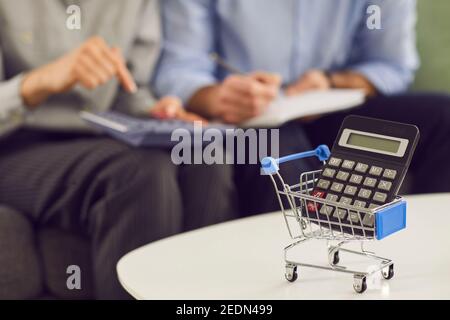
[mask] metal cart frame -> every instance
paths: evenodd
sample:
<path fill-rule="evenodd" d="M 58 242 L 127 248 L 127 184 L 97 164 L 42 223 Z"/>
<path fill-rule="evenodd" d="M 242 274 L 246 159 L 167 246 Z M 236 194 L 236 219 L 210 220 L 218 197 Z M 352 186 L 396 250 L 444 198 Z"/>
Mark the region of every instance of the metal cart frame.
<path fill-rule="evenodd" d="M 363 293 L 367 288 L 367 277 L 372 276 L 379 271 L 387 281 L 394 276 L 394 262 L 390 259 L 378 256 L 372 252 L 365 250 L 364 245 L 367 241 L 379 240 L 406 227 L 406 202 L 400 197 L 392 202 L 374 209 L 364 209 L 318 198 L 312 196 L 311 193 L 322 170 L 303 173 L 300 177 L 300 183 L 290 186 L 285 183 L 279 172 L 279 165 L 286 162 L 314 156 L 324 163 L 330 156 L 330 152 L 327 146 L 321 145 L 316 150 L 292 155 L 278 159 L 266 158 L 262 160 L 262 172 L 271 177 L 290 237 L 295 241 L 283 249 L 286 266 L 285 278 L 292 283 L 298 278 L 298 266 L 352 274 L 354 279 L 353 287 L 356 292 Z M 313 239 L 326 240 L 328 251 L 328 265 L 320 265 L 292 260 L 288 259 L 288 251 Z M 378 266 L 370 271 L 356 270 L 340 264 L 339 251 L 362 256 L 377 262 Z M 357 214 L 359 223 L 353 223 L 351 219 L 343 221 L 338 217 L 338 221 L 329 218 L 329 214 L 325 220 L 323 215 L 319 215 L 319 211 L 322 206 L 329 206 L 336 210 L 345 210 L 346 214 Z M 351 250 L 344 247 L 348 244 L 356 241 L 360 242 L 360 250 Z M 363 225 L 363 218 L 366 214 L 373 218 L 373 226 Z"/>

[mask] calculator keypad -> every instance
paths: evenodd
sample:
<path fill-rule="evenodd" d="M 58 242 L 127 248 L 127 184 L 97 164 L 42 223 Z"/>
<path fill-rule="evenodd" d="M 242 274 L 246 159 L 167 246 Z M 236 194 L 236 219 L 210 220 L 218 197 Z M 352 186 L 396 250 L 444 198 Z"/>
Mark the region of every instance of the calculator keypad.
<path fill-rule="evenodd" d="M 336 157 L 331 157 L 324 169 L 321 177 L 318 181 L 316 186 L 321 192 L 320 197 L 333 202 L 337 202 L 345 206 L 352 206 L 363 209 L 373 209 L 385 204 L 393 187 L 395 179 L 398 174 L 397 170 L 369 164 L 349 159 L 345 159 Z M 322 205 L 319 211 L 322 215 L 334 218 L 345 223 L 361 225 L 362 224 L 367 227 L 374 227 L 375 219 L 374 215 L 355 211 L 338 208 L 330 205 Z"/>

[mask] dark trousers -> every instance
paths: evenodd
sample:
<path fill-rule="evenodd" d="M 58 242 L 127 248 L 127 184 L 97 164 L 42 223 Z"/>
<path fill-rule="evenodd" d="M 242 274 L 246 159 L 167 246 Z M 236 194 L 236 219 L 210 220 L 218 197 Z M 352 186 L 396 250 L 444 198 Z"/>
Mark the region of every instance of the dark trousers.
<path fill-rule="evenodd" d="M 388 97 L 377 97 L 369 100 L 362 106 L 352 110 L 323 116 L 308 123 L 297 121 L 289 123 L 280 129 L 280 156 L 313 149 L 321 144 L 326 144 L 331 148 L 344 118 L 352 114 L 412 124 L 419 126 L 421 137 L 408 173 L 412 177 L 411 193 L 421 193 L 450 192 L 450 96 L 435 94 L 406 94 Z M 238 186 L 246 201 L 240 205 L 244 213 L 249 214 L 279 210 L 279 205 L 269 178 L 259 174 L 259 166 L 241 166 L 236 170 Z M 316 159 L 303 160 L 283 166 L 280 171 L 288 184 L 298 183 L 300 173 L 309 170 L 314 170 L 320 168 L 320 163 Z"/>
<path fill-rule="evenodd" d="M 71 231 L 81 232 L 91 239 L 94 281 L 97 298 L 123 298 L 128 297 L 117 280 L 116 264 L 123 255 L 140 246 L 168 236 L 234 218 L 236 213 L 236 198 L 231 166 L 176 166 L 172 163 L 169 151 L 156 149 L 135 149 L 108 138 L 76 134 L 59 134 L 30 130 L 22 130 L 0 141 L 0 202 L 22 212 L 38 227 L 43 226 L 55 226 Z"/>

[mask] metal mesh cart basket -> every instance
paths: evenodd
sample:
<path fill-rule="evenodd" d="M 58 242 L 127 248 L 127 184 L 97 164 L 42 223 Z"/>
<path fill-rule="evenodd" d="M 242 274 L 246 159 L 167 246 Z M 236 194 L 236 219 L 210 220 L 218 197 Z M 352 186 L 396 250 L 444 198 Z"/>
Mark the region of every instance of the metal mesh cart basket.
<path fill-rule="evenodd" d="M 315 185 L 322 171 L 307 172 L 300 175 L 300 184 L 292 185 L 286 184 L 279 172 L 279 166 L 284 163 L 308 157 L 316 156 L 321 161 L 325 162 L 330 156 L 330 152 L 327 146 L 319 146 L 316 150 L 287 156 L 279 159 L 269 158 L 262 159 L 262 170 L 264 174 L 269 175 L 273 183 L 287 227 L 290 236 L 294 241 L 283 250 L 286 264 L 286 271 L 285 276 L 288 281 L 293 282 L 298 278 L 297 266 L 316 268 L 351 274 L 353 274 L 354 280 L 353 289 L 359 293 L 363 293 L 367 288 L 367 277 L 379 272 L 388 280 L 394 276 L 394 264 L 392 260 L 378 256 L 364 249 L 364 242 L 380 240 L 406 227 L 406 203 L 401 197 L 397 197 L 394 201 L 374 209 L 365 209 L 315 197 L 311 195 Z M 319 265 L 288 260 L 288 251 L 312 239 L 317 239 L 326 241 L 328 252 L 328 265 Z M 355 270 L 340 264 L 339 251 L 364 256 L 379 263 L 369 271 Z M 333 210 L 344 210 L 344 216 L 353 215 L 353 219 L 341 220 L 337 214 L 337 219 L 332 219 L 328 216 L 319 214 L 321 206 L 328 206 Z M 355 241 L 360 242 L 360 250 L 350 250 L 344 246 Z"/>

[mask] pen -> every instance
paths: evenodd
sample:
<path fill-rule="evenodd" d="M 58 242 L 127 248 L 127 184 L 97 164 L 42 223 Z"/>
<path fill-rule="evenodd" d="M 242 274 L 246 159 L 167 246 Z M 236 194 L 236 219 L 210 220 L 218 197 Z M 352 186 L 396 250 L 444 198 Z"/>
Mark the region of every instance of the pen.
<path fill-rule="evenodd" d="M 229 64 L 216 53 L 211 53 L 209 56 L 211 60 L 219 65 L 229 72 L 231 73 L 238 74 L 244 74 L 244 72 L 243 72 L 237 68 L 234 67 Z"/>

